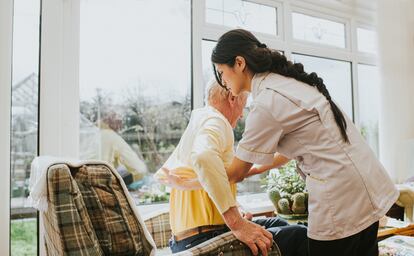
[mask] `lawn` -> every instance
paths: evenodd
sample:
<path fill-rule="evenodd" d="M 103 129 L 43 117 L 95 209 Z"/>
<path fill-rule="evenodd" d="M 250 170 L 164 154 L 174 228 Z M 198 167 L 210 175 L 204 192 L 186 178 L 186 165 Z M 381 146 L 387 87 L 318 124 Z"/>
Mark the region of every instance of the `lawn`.
<path fill-rule="evenodd" d="M 33 256 L 37 255 L 37 230 L 36 219 L 25 219 L 21 220 L 11 220 L 11 256 Z"/>

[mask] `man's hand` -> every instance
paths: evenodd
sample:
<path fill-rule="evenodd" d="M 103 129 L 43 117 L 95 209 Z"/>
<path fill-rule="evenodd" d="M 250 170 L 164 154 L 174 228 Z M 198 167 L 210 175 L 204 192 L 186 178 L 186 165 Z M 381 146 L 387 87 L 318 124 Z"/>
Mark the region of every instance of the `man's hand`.
<path fill-rule="evenodd" d="M 163 172 L 164 176 L 162 176 L 158 179 L 160 183 L 164 184 L 165 185 L 170 186 L 174 188 L 178 188 L 184 182 L 182 178 L 174 173 L 168 169 L 164 167 L 160 168 Z"/>
<path fill-rule="evenodd" d="M 243 220 L 237 227 L 233 227 L 232 231 L 236 238 L 246 244 L 251 250 L 254 256 L 259 254 L 259 249 L 263 256 L 267 256 L 268 252 L 271 248 L 273 239 L 272 234 L 261 226 L 249 221 L 245 219 L 241 219 Z"/>
<path fill-rule="evenodd" d="M 177 174 L 174 170 L 170 170 L 164 167 L 160 169 L 164 172 L 164 176 L 158 178 L 158 181 L 162 184 L 166 185 L 179 190 L 192 190 L 201 189 L 202 187 L 198 181 L 198 179 L 196 179 L 184 178 Z"/>
<path fill-rule="evenodd" d="M 242 218 L 239 212 L 236 207 L 232 207 L 222 214 L 225 220 L 227 225 L 231 230 L 237 239 L 246 244 L 250 249 L 254 255 L 258 255 L 259 249 L 263 256 L 267 256 L 268 252 L 272 245 L 273 241 L 273 237 L 271 233 L 266 230 L 261 226 Z"/>

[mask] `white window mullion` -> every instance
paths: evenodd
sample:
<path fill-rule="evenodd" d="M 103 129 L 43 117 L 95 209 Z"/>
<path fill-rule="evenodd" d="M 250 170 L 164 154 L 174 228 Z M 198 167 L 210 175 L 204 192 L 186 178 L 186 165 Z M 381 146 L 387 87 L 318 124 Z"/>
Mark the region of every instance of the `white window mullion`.
<path fill-rule="evenodd" d="M 204 88 L 202 60 L 202 48 L 203 30 L 203 26 L 205 22 L 205 17 L 204 13 L 205 9 L 205 0 L 193 0 L 192 3 L 192 54 L 192 58 L 193 85 L 193 107 L 196 108 L 202 107 L 204 104 L 203 100 L 204 96 Z"/>
<path fill-rule="evenodd" d="M 79 0 L 43 0 L 42 5 L 42 32 L 41 36 L 40 99 L 40 138 L 39 136 L 40 155 L 49 155 L 78 158 L 79 140 L 79 39 L 80 5 Z"/>
<path fill-rule="evenodd" d="M 350 48 L 352 53 L 352 60 L 351 65 L 352 79 L 353 101 L 353 109 L 354 123 L 359 127 L 360 122 L 359 101 L 358 79 L 358 66 L 357 57 L 355 53 L 357 50 L 357 44 L 356 23 L 355 18 L 352 18 L 350 24 L 350 28 L 348 29 L 349 35 Z"/>
<path fill-rule="evenodd" d="M 293 40 L 293 36 L 292 31 L 293 31 L 292 26 L 292 13 L 291 6 L 290 2 L 284 2 L 283 9 L 283 17 L 284 33 L 283 37 L 286 45 L 283 49 L 284 53 L 288 60 L 292 60 L 292 48 L 291 48 Z"/>
<path fill-rule="evenodd" d="M 351 63 L 352 67 L 351 68 L 352 76 L 352 80 L 353 100 L 353 112 L 354 122 L 359 128 L 360 116 L 359 107 L 359 103 L 358 76 L 358 64 L 356 61 L 352 61 Z"/>
<path fill-rule="evenodd" d="M 0 121 L 0 170 L 2 170 L 0 185 L 0 203 L 3 209 L 0 213 L 0 230 L 2 231 L 0 235 L 0 255 L 9 255 L 10 233 L 9 227 L 10 225 L 10 170 L 10 135 L 11 102 L 12 67 L 12 44 L 13 22 L 13 0 L 0 1 Z"/>

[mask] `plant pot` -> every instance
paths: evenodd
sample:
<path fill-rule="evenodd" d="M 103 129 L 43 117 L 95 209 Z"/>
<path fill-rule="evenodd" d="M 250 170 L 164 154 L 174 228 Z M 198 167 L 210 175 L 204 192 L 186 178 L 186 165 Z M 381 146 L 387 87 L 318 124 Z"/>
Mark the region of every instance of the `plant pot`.
<path fill-rule="evenodd" d="M 272 202 L 276 210 L 277 215 L 281 216 L 282 218 L 291 220 L 298 219 L 306 219 L 308 215 L 307 208 L 307 193 L 299 193 L 305 195 L 305 201 L 306 211 L 303 213 L 294 213 L 292 210 L 292 206 L 293 202 L 290 200 L 281 197 L 279 192 L 277 189 L 273 189 L 269 191 L 268 190 L 268 194 L 269 198 Z"/>

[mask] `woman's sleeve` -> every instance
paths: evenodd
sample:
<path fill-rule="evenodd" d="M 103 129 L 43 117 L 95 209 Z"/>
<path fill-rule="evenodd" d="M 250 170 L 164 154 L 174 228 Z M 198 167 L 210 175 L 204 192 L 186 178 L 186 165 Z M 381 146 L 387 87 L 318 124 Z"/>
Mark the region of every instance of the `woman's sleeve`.
<path fill-rule="evenodd" d="M 277 152 L 277 148 L 279 141 L 283 136 L 283 130 L 281 125 L 264 106 L 257 103 L 253 105 L 251 110 L 247 117 L 244 132 L 242 138 L 239 143 L 236 152 L 236 157 L 246 162 L 265 165 L 272 164 L 274 158 L 274 154 Z"/>

